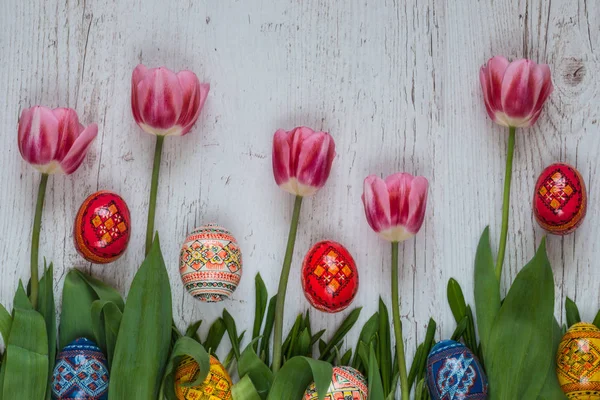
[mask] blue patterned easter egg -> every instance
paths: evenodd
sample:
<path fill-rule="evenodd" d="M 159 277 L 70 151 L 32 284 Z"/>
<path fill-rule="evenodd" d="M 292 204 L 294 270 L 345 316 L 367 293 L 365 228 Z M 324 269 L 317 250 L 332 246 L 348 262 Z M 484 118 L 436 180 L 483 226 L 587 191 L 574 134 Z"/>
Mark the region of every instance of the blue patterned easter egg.
<path fill-rule="evenodd" d="M 52 398 L 56 400 L 108 400 L 109 375 L 107 360 L 98 346 L 93 342 L 85 338 L 79 338 L 68 345 L 59 353 L 53 373 L 52 382 Z"/>
<path fill-rule="evenodd" d="M 488 385 L 487 378 L 479 362 L 470 349 L 458 342 L 451 340 L 445 340 L 436 344 L 431 351 L 427 360 L 427 385 L 432 400 L 465 400 L 469 399 L 478 400 L 488 399 Z"/>

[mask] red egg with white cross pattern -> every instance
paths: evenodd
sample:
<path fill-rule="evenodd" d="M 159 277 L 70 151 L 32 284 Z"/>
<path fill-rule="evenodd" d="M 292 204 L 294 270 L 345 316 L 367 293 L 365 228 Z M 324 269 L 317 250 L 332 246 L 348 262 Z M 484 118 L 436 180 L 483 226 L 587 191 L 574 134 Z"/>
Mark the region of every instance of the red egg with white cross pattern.
<path fill-rule="evenodd" d="M 565 235 L 574 231 L 582 223 L 587 211 L 587 197 L 585 184 L 581 175 L 573 166 L 562 163 L 556 163 L 545 168 L 539 177 L 536 184 L 533 201 L 533 208 L 535 219 L 541 227 L 550 233 L 558 235 Z"/>
<path fill-rule="evenodd" d="M 105 264 L 116 260 L 124 253 L 129 243 L 131 226 L 130 213 L 127 205 L 121 196 L 113 192 L 107 191 L 99 191 L 89 196 L 82 204 L 77 214 L 74 226 L 74 240 L 76 249 L 82 257 L 91 262 L 99 264 Z"/>
<path fill-rule="evenodd" d="M 310 304 L 319 310 L 330 313 L 340 312 L 348 307 L 355 298 L 359 285 L 359 277 L 355 262 L 348 250 L 342 244 L 332 241 L 321 241 L 312 246 L 306 255 L 303 263 L 301 280 L 304 293 Z"/>

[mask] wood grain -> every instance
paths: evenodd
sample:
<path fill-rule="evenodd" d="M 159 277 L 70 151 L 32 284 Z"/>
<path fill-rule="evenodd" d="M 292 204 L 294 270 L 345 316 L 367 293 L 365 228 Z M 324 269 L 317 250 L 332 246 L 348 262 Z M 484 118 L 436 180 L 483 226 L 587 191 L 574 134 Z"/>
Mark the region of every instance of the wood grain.
<path fill-rule="evenodd" d="M 511 58 L 528 57 L 551 65 L 555 89 L 538 124 L 518 132 L 506 268 L 503 281 L 506 286 L 532 255 L 544 232 L 532 220 L 531 198 L 536 176 L 547 165 L 558 160 L 576 165 L 588 183 L 590 206 L 586 222 L 573 236 L 548 238 L 556 285 L 556 315 L 562 322 L 565 295 L 577 300 L 583 317 L 591 321 L 599 306 L 599 214 L 595 199 L 600 197 L 598 161 L 599 77 L 600 3 L 589 0 L 515 0 L 475 1 L 397 0 L 332 2 L 324 0 L 121 1 L 5 0 L 0 4 L 0 78 L 2 139 L 0 209 L 0 302 L 9 307 L 19 279 L 28 279 L 28 251 L 39 174 L 21 160 L 15 140 L 19 110 L 35 104 L 75 107 L 84 123 L 98 122 L 100 133 L 81 169 L 71 176 L 54 176 L 49 181 L 40 252 L 56 266 L 55 292 L 59 295 L 66 269 L 79 267 L 115 285 L 124 293 L 143 258 L 143 245 L 154 139 L 135 126 L 130 110 L 130 75 L 136 64 L 194 70 L 212 89 L 198 124 L 188 136 L 166 140 L 158 198 L 157 222 L 173 288 L 176 323 L 181 327 L 199 318 L 212 322 L 227 306 L 243 331 L 251 327 L 254 302 L 253 276 L 260 271 L 271 293 L 276 289 L 294 199 L 277 188 L 272 178 L 270 152 L 273 131 L 302 124 L 329 131 L 335 137 L 338 152 L 329 182 L 321 192 L 304 202 L 287 303 L 286 326 L 290 326 L 296 314 L 308 308 L 298 280 L 301 260 L 312 243 L 322 239 L 338 240 L 352 251 L 361 272 L 361 286 L 355 305 L 362 306 L 361 324 L 376 310 L 379 295 L 389 304 L 390 248 L 370 231 L 364 217 L 360 198 L 364 176 L 405 171 L 429 177 L 431 185 L 426 221 L 418 237 L 401 245 L 401 307 L 410 359 L 431 315 L 438 323 L 437 339 L 448 337 L 455 327 L 445 299 L 447 279 L 457 277 L 471 303 L 474 250 L 483 228 L 490 224 L 494 246 L 498 240 L 507 132 L 491 122 L 485 113 L 478 80 L 478 68 L 490 57 L 499 53 Z M 239 240 L 245 256 L 244 278 L 231 302 L 204 306 L 183 292 L 177 269 L 179 246 L 194 226 L 215 221 L 229 228 Z M 134 227 L 130 246 L 124 257 L 109 266 L 93 266 L 79 257 L 72 244 L 71 227 L 78 207 L 87 195 L 99 189 L 117 190 L 130 205 Z M 326 315 L 310 310 L 317 327 L 334 329 L 347 313 Z M 349 334 L 347 345 L 354 345 L 358 329 Z"/>

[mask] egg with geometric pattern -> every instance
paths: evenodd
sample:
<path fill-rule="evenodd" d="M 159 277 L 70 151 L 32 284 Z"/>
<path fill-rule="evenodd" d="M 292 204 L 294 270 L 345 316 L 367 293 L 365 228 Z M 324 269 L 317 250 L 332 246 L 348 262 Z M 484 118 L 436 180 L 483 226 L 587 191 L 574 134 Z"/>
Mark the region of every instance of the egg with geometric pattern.
<path fill-rule="evenodd" d="M 587 323 L 578 323 L 571 326 L 560 342 L 556 357 L 556 370 L 559 383 L 563 391 L 567 395 L 567 399 L 586 400 L 600 400 L 600 330 L 595 325 Z"/>
<path fill-rule="evenodd" d="M 368 396 L 368 389 L 365 377 L 357 370 L 347 366 L 333 367 L 332 381 L 326 394 L 323 400 L 367 400 Z M 318 400 L 319 396 L 314 382 L 308 388 L 305 393 L 303 400 Z"/>
<path fill-rule="evenodd" d="M 210 370 L 205 380 L 201 385 L 192 387 L 181 386 L 187 383 L 192 382 L 196 379 L 200 371 L 198 363 L 191 357 L 185 356 L 177 367 L 175 374 L 175 392 L 178 400 L 232 400 L 232 394 L 231 389 L 233 385 L 231 378 L 222 364 L 214 356 L 210 356 Z"/>
<path fill-rule="evenodd" d="M 432 400 L 450 400 L 487 399 L 488 393 L 488 383 L 487 378 L 478 360 L 469 348 L 459 342 L 451 340 L 445 340 L 436 344 L 429 353 L 427 360 L 427 385 Z"/>
<path fill-rule="evenodd" d="M 229 298 L 236 289 L 242 276 L 242 255 L 235 237 L 226 229 L 217 225 L 210 224 L 195 229 L 185 240 L 180 253 L 179 270 L 184 287 L 194 297 L 204 302 L 219 302 Z"/>
<path fill-rule="evenodd" d="M 58 355 L 52 377 L 52 399 L 59 400 L 108 400 L 109 378 L 108 364 L 106 358 L 98 346 L 93 342 L 85 338 L 79 338 L 66 346 Z"/>

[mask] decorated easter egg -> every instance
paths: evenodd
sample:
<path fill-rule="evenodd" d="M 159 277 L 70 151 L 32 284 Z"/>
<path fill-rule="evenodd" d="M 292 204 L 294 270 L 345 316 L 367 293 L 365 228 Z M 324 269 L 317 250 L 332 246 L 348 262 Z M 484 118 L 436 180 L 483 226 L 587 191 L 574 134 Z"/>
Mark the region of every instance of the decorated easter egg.
<path fill-rule="evenodd" d="M 232 400 L 231 388 L 233 385 L 231 378 L 222 364 L 213 356 L 210 357 L 210 370 L 205 380 L 201 385 L 192 387 L 186 387 L 181 385 L 194 381 L 199 373 L 199 364 L 192 358 L 186 355 L 177 368 L 175 374 L 175 389 L 176 395 L 179 400 Z"/>
<path fill-rule="evenodd" d="M 130 213 L 126 203 L 118 194 L 108 191 L 99 191 L 89 196 L 80 207 L 76 217 L 74 228 L 74 236 L 75 246 L 81 256 L 90 262 L 102 264 L 114 261 L 120 257 L 125 251 L 129 242 L 131 225 Z"/>
<path fill-rule="evenodd" d="M 332 381 L 326 394 L 323 400 L 367 400 L 368 396 L 368 390 L 365 377 L 358 370 L 345 366 L 333 368 Z M 313 382 L 305 392 L 304 400 L 318 400 L 318 393 L 315 385 Z"/>
<path fill-rule="evenodd" d="M 333 313 L 341 311 L 348 307 L 353 300 L 358 290 L 359 282 L 358 272 L 354 260 L 346 248 L 337 242 L 329 241 L 322 241 L 314 245 L 306 255 L 303 263 L 301 280 L 304 293 L 307 299 L 312 306 L 322 311 Z"/>
<path fill-rule="evenodd" d="M 569 399 L 584 400 L 600 400 L 600 329 L 593 325 L 588 323 L 577 323 L 570 327 L 560 342 L 556 357 L 556 361 L 557 365 L 556 369 L 559 383 L 562 389 Z"/>
<path fill-rule="evenodd" d="M 488 395 L 488 380 L 479 362 L 470 349 L 458 342 L 451 340 L 445 340 L 436 344 L 429 353 L 427 360 L 427 385 L 432 400 L 460 400 L 475 399 L 479 400 L 486 399 Z"/>
<path fill-rule="evenodd" d="M 573 167 L 567 164 L 557 163 L 551 165 L 544 170 L 538 179 L 535 188 L 533 203 L 534 216 L 541 227 L 550 233 L 560 235 L 565 235 L 574 231 L 583 221 L 587 208 L 587 195 L 584 181 L 580 173 Z"/>
<path fill-rule="evenodd" d="M 212 224 L 195 229 L 186 239 L 181 250 L 179 267 L 182 281 L 187 291 L 196 298 L 205 302 L 218 302 L 229 298 L 236 289 L 242 276 L 242 256 L 236 240 L 229 231 L 216 225 Z"/>
<path fill-rule="evenodd" d="M 58 355 L 52 377 L 52 398 L 56 400 L 108 400 L 109 374 L 107 360 L 98 346 L 93 342 L 85 338 L 79 338 L 74 341 L 65 347 Z"/>

